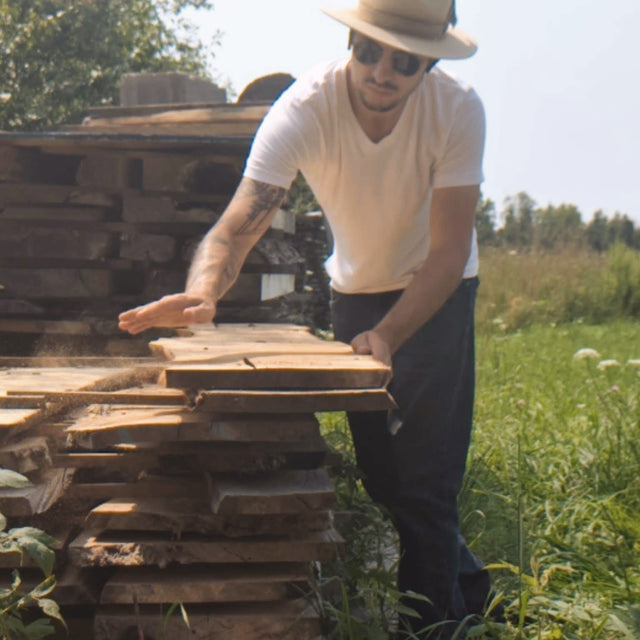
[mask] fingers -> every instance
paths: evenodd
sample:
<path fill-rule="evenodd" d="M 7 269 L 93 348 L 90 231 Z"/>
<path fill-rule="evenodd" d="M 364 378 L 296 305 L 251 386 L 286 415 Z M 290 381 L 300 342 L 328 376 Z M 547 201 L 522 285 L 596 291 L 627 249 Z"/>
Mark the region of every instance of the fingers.
<path fill-rule="evenodd" d="M 352 340 L 351 345 L 355 353 L 365 355 L 370 355 L 384 364 L 390 367 L 392 363 L 392 358 L 389 346 L 375 331 L 367 331 L 358 335 Z"/>
<path fill-rule="evenodd" d="M 211 322 L 215 314 L 216 308 L 212 300 L 204 300 L 183 294 L 174 294 L 121 313 L 119 317 L 119 328 L 133 335 L 138 334 L 150 328 L 169 328 L 201 323 Z"/>

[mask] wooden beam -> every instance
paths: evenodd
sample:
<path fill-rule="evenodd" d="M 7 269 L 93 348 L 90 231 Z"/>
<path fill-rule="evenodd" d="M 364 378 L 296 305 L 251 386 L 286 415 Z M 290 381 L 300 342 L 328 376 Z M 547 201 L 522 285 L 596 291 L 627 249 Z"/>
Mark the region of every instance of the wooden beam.
<path fill-rule="evenodd" d="M 344 548 L 344 540 L 333 528 L 325 531 L 308 533 L 295 538 L 290 536 L 238 538 L 219 536 L 186 536 L 178 540 L 147 533 L 101 532 L 86 530 L 70 543 L 68 550 L 71 562 L 77 566 L 95 567 L 138 566 L 167 566 L 173 563 L 182 564 L 244 564 L 282 562 L 305 562 L 314 561 L 329 562 Z"/>
<path fill-rule="evenodd" d="M 185 604 L 200 603 L 279 601 L 287 598 L 292 583 L 298 584 L 299 593 L 308 589 L 307 581 L 309 576 L 308 566 L 297 564 L 273 565 L 236 565 L 215 567 L 209 566 L 186 567 L 174 566 L 161 569 L 153 567 L 118 569 L 105 585 L 100 596 L 100 604 L 164 604 L 178 602 Z"/>
<path fill-rule="evenodd" d="M 360 389 L 356 390 L 287 391 L 202 391 L 196 399 L 196 409 L 204 411 L 215 411 L 233 413 L 293 413 L 337 411 L 377 411 L 395 408 L 395 403 L 389 393 L 384 389 Z"/>

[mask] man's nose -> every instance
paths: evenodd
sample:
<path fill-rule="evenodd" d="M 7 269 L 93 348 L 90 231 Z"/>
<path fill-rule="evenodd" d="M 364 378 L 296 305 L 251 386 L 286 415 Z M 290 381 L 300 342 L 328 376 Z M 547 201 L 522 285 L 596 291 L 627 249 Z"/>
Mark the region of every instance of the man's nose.
<path fill-rule="evenodd" d="M 378 62 L 374 66 L 372 70 L 372 75 L 375 81 L 379 84 L 381 84 L 390 79 L 394 74 L 392 63 L 392 54 L 385 52 Z"/>

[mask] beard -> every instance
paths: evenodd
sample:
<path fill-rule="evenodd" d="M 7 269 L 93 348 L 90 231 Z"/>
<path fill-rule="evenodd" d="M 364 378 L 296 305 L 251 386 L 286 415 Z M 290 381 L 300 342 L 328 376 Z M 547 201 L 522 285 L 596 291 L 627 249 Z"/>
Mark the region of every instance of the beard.
<path fill-rule="evenodd" d="M 401 104 L 402 100 L 400 99 L 394 99 L 392 95 L 388 98 L 389 102 L 376 103 L 367 98 L 366 91 L 364 89 L 359 92 L 360 100 L 364 107 L 371 111 L 379 113 L 385 113 L 393 110 Z M 387 83 L 379 84 L 370 79 L 365 81 L 365 84 L 372 85 L 375 87 L 392 91 L 397 91 L 398 88 L 393 83 Z"/>

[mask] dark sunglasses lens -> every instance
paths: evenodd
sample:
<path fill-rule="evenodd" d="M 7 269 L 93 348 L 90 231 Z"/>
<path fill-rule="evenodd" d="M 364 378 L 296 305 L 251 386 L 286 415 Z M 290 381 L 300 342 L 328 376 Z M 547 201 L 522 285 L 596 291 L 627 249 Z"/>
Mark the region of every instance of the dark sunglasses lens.
<path fill-rule="evenodd" d="M 353 49 L 355 57 L 361 64 L 368 65 L 376 64 L 381 59 L 383 52 L 383 48 L 375 42 L 371 40 L 365 39 L 354 44 Z"/>
<path fill-rule="evenodd" d="M 405 76 L 409 77 L 415 74 L 418 70 L 420 66 L 420 60 L 415 56 L 403 51 L 395 51 L 393 54 L 392 63 L 393 69 L 397 72 Z"/>

